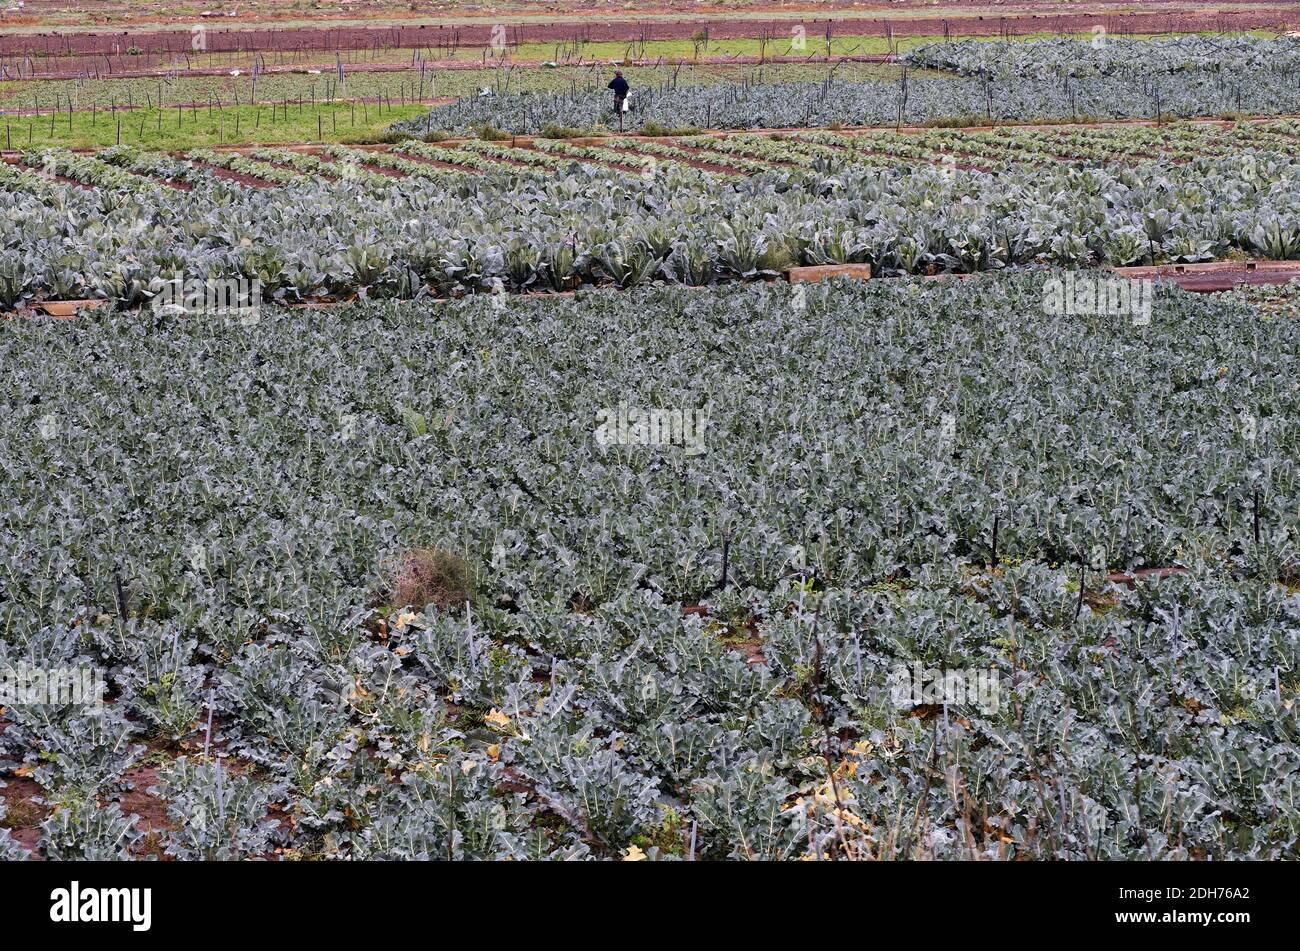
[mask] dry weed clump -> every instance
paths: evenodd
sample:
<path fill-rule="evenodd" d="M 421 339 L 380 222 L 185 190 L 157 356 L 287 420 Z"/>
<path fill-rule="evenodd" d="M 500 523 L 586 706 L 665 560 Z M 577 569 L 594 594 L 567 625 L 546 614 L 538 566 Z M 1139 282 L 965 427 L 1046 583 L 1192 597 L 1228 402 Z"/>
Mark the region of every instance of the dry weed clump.
<path fill-rule="evenodd" d="M 388 571 L 387 600 L 393 606 L 406 606 L 421 610 L 431 605 L 443 610 L 453 611 L 462 610 L 473 597 L 474 589 L 473 574 L 467 561 L 459 556 L 438 548 L 421 548 L 403 552 L 394 559 Z"/>

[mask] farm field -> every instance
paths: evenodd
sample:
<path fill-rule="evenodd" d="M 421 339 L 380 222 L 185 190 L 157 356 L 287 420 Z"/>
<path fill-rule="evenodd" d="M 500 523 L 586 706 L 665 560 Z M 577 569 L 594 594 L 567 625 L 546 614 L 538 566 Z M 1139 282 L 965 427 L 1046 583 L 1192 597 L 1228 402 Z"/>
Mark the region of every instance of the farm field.
<path fill-rule="evenodd" d="M 438 70 L 401 68 L 382 71 L 348 72 L 340 84 L 333 70 L 260 73 L 255 80 L 247 74 L 116 79 L 88 82 L 81 80 L 43 80 L 0 83 L 0 120 L 5 126 L 5 152 L 32 145 L 54 145 L 83 149 L 122 144 L 174 149 L 192 144 L 224 144 L 320 141 L 380 141 L 395 120 L 422 117 L 430 107 L 462 97 L 523 89 L 542 92 L 593 91 L 603 86 L 597 66 L 567 66 L 544 70 L 499 68 Z M 639 86 L 676 87 L 754 82 L 804 82 L 821 78 L 826 68 L 794 64 L 774 64 L 762 66 L 628 67 L 626 75 Z M 847 63 L 836 67 L 838 76 L 855 81 L 897 81 L 901 71 L 896 65 Z"/>
<path fill-rule="evenodd" d="M 270 67 L 259 73 L 255 86 L 249 69 L 195 71 L 175 75 L 101 79 L 23 80 L 0 82 L 0 99 L 4 112 L 17 116 L 67 110 L 69 103 L 76 113 L 95 106 L 129 111 L 137 107 L 214 102 L 224 105 L 277 101 L 376 100 L 380 95 L 398 102 L 478 95 L 484 88 L 492 92 L 545 91 L 604 88 L 597 80 L 609 70 L 606 64 L 566 64 L 544 70 L 463 64 L 469 68 L 411 68 L 409 55 L 403 63 L 377 64 L 372 68 L 344 66 L 344 81 L 339 84 L 334 64 L 312 73 L 303 67 L 280 70 Z M 824 78 L 826 66 L 776 63 L 759 66 L 753 64 L 626 67 L 625 74 L 640 86 L 689 86 L 731 82 L 794 81 Z M 898 66 L 881 63 L 845 62 L 837 66 L 835 75 L 854 80 L 882 79 L 896 82 L 901 74 Z M 913 75 L 936 77 L 942 73 L 918 69 Z"/>
<path fill-rule="evenodd" d="M 968 282 L 830 283 L 798 295 L 791 287 L 602 290 L 567 299 L 368 304 L 337 311 L 267 311 L 254 320 L 119 316 L 70 323 L 9 322 L 0 331 L 4 386 L 25 409 L 7 418 L 2 622 L 8 656 L 108 669 L 118 701 L 96 720 L 72 710 L 10 715 L 5 748 L 32 762 L 4 791 L 20 822 L 6 846 L 63 858 L 116 855 L 443 858 L 608 857 L 777 859 L 835 853 L 841 857 L 1280 858 L 1296 850 L 1295 756 L 1296 554 L 1298 325 L 1233 301 L 1161 290 L 1148 325 L 1043 314 L 1042 275 L 990 275 Z M 1006 680 L 997 709 L 951 711 L 890 701 L 889 678 L 899 656 L 927 666 L 987 668 Z M 674 451 L 592 439 L 593 424 L 618 407 L 665 406 L 691 417 Z M 1131 589 L 1106 581 L 1112 571 L 1179 563 L 1188 573 Z M 967 767 L 956 789 L 925 782 L 926 761 Z M 227 820 L 216 828 L 193 819 L 226 800 Z M 89 374 L 76 355 L 99 354 Z M 93 470 L 60 461 L 98 458 Z"/>
<path fill-rule="evenodd" d="M 1300 41 L 1243 35 L 1119 40 L 1095 49 L 1090 41 L 1067 38 L 998 42 L 993 38 L 955 42 L 926 41 L 884 63 L 813 52 L 801 57 L 699 57 L 673 64 L 641 52 L 642 66 L 628 66 L 627 78 L 638 89 L 624 129 L 676 126 L 716 127 L 955 124 L 1219 117 L 1299 113 Z M 13 79 L 0 83 L 0 111 L 6 124 L 6 150 L 22 145 L 62 145 L 79 148 L 124 144 L 159 146 L 165 110 L 177 109 L 177 145 L 293 141 L 295 135 L 320 141 L 377 141 L 384 129 L 368 120 L 370 110 L 410 109 L 411 122 L 394 124 L 395 132 L 420 135 L 439 130 L 465 134 L 487 127 L 522 135 L 567 127 L 600 135 L 616 124 L 602 97 L 606 62 L 583 61 L 580 40 L 544 66 L 515 62 L 504 50 L 454 64 L 429 58 L 429 49 L 372 50 L 359 65 L 352 52 L 328 51 L 329 63 L 285 65 L 280 54 L 204 53 L 208 66 L 173 57 L 169 68 L 113 70 L 111 63 L 39 79 L 27 55 L 0 69 Z M 275 106 L 321 117 L 314 138 L 302 127 L 264 133 L 256 115 Z M 343 106 L 350 114 L 343 133 L 331 114 Z M 1150 63 L 1131 51 L 1136 47 L 1159 52 Z M 199 127 L 201 106 L 214 121 Z M 360 128 L 351 114 L 358 107 L 365 113 Z M 427 116 L 416 104 L 439 106 Z M 226 132 L 226 110 L 237 130 Z M 192 129 L 183 128 L 187 106 Z"/>
<path fill-rule="evenodd" d="M 696 86 L 662 85 L 642 91 L 623 121 L 625 127 L 688 125 L 716 128 L 861 125 L 985 125 L 1042 121 L 1121 120 L 1292 114 L 1299 112 L 1300 38 L 1180 37 L 1156 40 L 1110 40 L 1096 50 L 1090 42 L 1068 39 L 1026 43 L 955 42 L 928 45 L 904 54 L 899 76 L 854 81 L 829 70 L 819 82 L 747 81 L 741 84 Z M 532 134 L 551 126 L 606 132 L 616 118 L 599 98 L 575 88 L 554 92 L 519 91 L 467 98 L 436 108 L 421 122 L 396 127 L 412 134 L 433 129 L 462 133 L 488 125 L 517 134 Z M 910 66 L 929 71 L 921 76 L 909 75 Z"/>
<path fill-rule="evenodd" d="M 96 299 L 133 307 L 146 304 L 177 270 L 199 269 L 205 280 L 257 281 L 264 298 L 291 303 L 365 296 L 416 297 L 666 282 L 699 285 L 775 277 L 794 266 L 866 263 L 880 275 L 978 271 L 1039 264 L 1116 267 L 1254 257 L 1286 260 L 1297 255 L 1297 170 L 1289 157 L 1300 138 L 1300 121 L 1283 120 L 1231 125 L 1189 123 L 1175 127 L 1045 128 L 1004 133 L 948 130 L 701 135 L 638 139 L 401 142 L 389 147 L 195 149 L 173 156 L 126 147 L 90 154 L 36 149 L 0 167 L 5 211 L 15 230 L 0 260 L 0 303 L 15 309 L 43 301 Z M 87 219 L 103 221 L 105 230 L 86 230 Z M 466 215 L 473 206 L 492 214 Z"/>
<path fill-rule="evenodd" d="M 310 861 L 972 861 L 1097 863 L 1113 913 L 1114 866 L 1141 885 L 1152 861 L 1216 871 L 1300 858 L 1300 56 L 1288 9 L 1267 4 L 959 3 L 620 6 L 317 4 L 216 5 L 198 33 L 150 0 L 33 1 L 0 25 L 0 861 L 47 870 L 61 862 L 263 863 L 285 882 Z M 149 877 L 174 913 L 187 881 Z M 626 112 L 607 88 L 617 66 L 632 87 Z M 36 916 L 60 921 L 40 883 Z"/>

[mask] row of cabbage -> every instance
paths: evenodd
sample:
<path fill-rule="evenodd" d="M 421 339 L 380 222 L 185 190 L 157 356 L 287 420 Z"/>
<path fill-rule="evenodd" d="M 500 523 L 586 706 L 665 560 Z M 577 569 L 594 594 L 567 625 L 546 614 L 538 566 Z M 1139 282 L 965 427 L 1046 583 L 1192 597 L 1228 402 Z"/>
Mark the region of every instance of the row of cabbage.
<path fill-rule="evenodd" d="M 630 131 L 650 124 L 668 128 L 775 128 L 843 125 L 916 125 L 947 121 L 971 123 L 1012 122 L 1055 119 L 1086 120 L 1213 116 L 1243 113 L 1269 115 L 1300 113 L 1300 87 L 1294 74 L 1271 70 L 1223 72 L 1201 70 L 1174 74 L 1046 79 L 1016 74 L 992 77 L 853 82 L 725 84 L 632 92 L 622 128 Z M 433 131 L 467 133 L 486 126 L 516 134 L 535 134 L 555 126 L 601 132 L 620 125 L 609 99 L 588 94 L 527 92 L 469 98 L 434 108 L 429 114 L 393 124 L 391 130 L 419 138 Z"/>
<path fill-rule="evenodd" d="M 977 40 L 929 44 L 912 50 L 903 56 L 903 61 L 915 67 L 951 71 L 963 75 L 1043 78 L 1065 76 L 1145 75 L 1208 72 L 1250 73 L 1279 72 L 1293 74 L 1300 70 L 1300 37 L 1286 36 L 1273 38 L 1245 35 L 1213 36 L 1186 36 L 1161 39 L 1137 39 L 1107 36 L 1104 30 L 1087 39 L 1049 39 L 996 42 Z"/>
<path fill-rule="evenodd" d="M 825 857 L 1294 858 L 1300 845 L 1300 600 L 1277 582 L 1294 582 L 1300 527 L 1300 324 L 1262 318 L 1245 303 L 1161 290 L 1144 325 L 1123 314 L 1061 314 L 1045 306 L 1045 277 L 1020 274 L 936 282 L 598 291 L 564 299 L 366 304 L 340 311 L 267 310 L 256 321 L 111 315 L 72 324 L 13 321 L 0 325 L 0 381 L 11 408 L 0 420 L 0 666 L 104 670 L 114 702 L 95 715 L 73 706 L 9 706 L 0 736 L 0 781 L 29 775 L 47 802 L 35 820 L 28 792 L 0 787 L 24 832 L 0 838 L 6 856 L 127 857 L 150 848 L 180 857 L 516 858 L 762 858 Z M 380 573 L 395 553 L 429 545 L 456 555 L 474 574 L 462 608 L 394 604 Z M 989 703 L 929 704 L 892 692 L 898 667 L 913 664 L 996 676 Z M 701 413 L 696 442 L 601 439 L 600 421 L 621 407 Z M 1105 585 L 1106 569 L 1176 564 L 1189 573 L 1128 591 Z M 147 844 L 130 811 L 147 786 L 167 802 L 167 822 Z"/>
<path fill-rule="evenodd" d="M 273 189 L 245 189 L 200 178 L 185 192 L 135 176 L 127 188 L 80 189 L 14 170 L 0 189 L 0 304 L 11 308 L 33 299 L 107 299 L 134 306 L 149 304 L 179 274 L 187 281 L 256 281 L 263 301 L 300 301 L 356 295 L 403 298 L 497 290 L 562 290 L 588 284 L 628 286 L 660 281 L 697 285 L 765 277 L 795 265 L 869 263 L 882 275 L 986 270 L 1043 263 L 1077 267 L 1217 259 L 1236 253 L 1282 260 L 1300 255 L 1300 174 L 1286 156 L 1249 152 L 1230 158 L 1117 166 L 1024 165 L 991 173 L 949 167 L 873 168 L 788 167 L 743 178 L 712 176 L 668 163 L 630 175 L 574 163 L 562 178 L 521 168 L 472 176 L 407 177 L 396 187 L 375 187 L 379 174 L 323 180 L 285 167 L 286 185 Z"/>

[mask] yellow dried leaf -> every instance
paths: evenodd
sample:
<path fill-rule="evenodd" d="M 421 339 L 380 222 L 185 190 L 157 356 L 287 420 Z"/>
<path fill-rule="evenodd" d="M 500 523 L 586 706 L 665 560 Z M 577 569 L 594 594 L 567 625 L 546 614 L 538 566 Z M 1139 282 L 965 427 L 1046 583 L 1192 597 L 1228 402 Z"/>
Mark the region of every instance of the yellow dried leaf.
<path fill-rule="evenodd" d="M 623 861 L 642 861 L 646 859 L 645 853 L 637 846 L 633 844 L 624 852 Z"/>
<path fill-rule="evenodd" d="M 498 760 L 500 753 L 500 744 L 491 744 L 486 751 L 489 758 L 494 762 Z"/>
<path fill-rule="evenodd" d="M 496 728 L 503 729 L 509 725 L 511 721 L 508 717 L 496 708 L 492 708 L 488 715 L 484 717 L 485 724 Z"/>

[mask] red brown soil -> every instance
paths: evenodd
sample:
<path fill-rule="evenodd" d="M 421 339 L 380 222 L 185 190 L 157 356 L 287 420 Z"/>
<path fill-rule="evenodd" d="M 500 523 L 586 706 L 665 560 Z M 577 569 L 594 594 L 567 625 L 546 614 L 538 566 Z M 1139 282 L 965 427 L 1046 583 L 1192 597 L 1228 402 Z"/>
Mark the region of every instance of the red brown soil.
<path fill-rule="evenodd" d="M 744 655 L 747 664 L 756 665 L 767 665 L 767 659 L 764 653 L 762 643 L 756 639 L 745 641 L 727 643 L 728 648 Z"/>
<path fill-rule="evenodd" d="M 640 175 L 646 172 L 644 168 L 610 161 L 560 153 L 547 153 L 543 150 L 534 147 L 531 142 L 527 144 L 517 143 L 517 147 L 523 148 L 543 154 L 553 154 L 560 158 L 577 162 L 615 170 L 627 175 Z M 508 161 L 494 156 L 494 160 L 501 161 Z M 524 165 L 524 167 L 533 167 Z"/>
<path fill-rule="evenodd" d="M 12 840 L 37 857 L 37 845 L 41 832 L 39 826 L 49 814 L 50 808 L 34 801 L 43 798 L 43 791 L 37 783 L 27 778 L 10 776 L 4 779 L 5 786 L 0 791 L 6 802 L 6 822 L 9 826 Z"/>
<path fill-rule="evenodd" d="M 37 848 L 40 836 L 40 828 L 24 828 L 11 831 L 11 838 L 20 848 L 29 852 L 32 860 L 43 861 L 43 857 L 39 853 Z"/>
<path fill-rule="evenodd" d="M 8 774 L 0 777 L 0 797 L 5 800 L 5 827 L 9 829 L 11 839 L 24 849 L 32 853 L 32 858 L 39 858 L 36 847 L 40 837 L 39 824 L 49 815 L 49 808 L 33 800 L 42 798 L 42 788 L 30 778 Z M 8 720 L 0 715 L 0 737 L 11 725 Z"/>
<path fill-rule="evenodd" d="M 196 161 L 192 161 L 193 166 L 210 172 L 216 177 L 228 180 L 241 185 L 254 188 L 271 188 L 276 187 L 274 184 L 261 179 L 218 166 Z"/>
<path fill-rule="evenodd" d="M 157 769 L 153 767 L 139 766 L 127 770 L 121 777 L 122 783 L 130 788 L 118 796 L 117 801 L 124 815 L 134 814 L 139 816 L 138 828 L 147 833 L 172 828 L 167 816 L 167 808 L 164 800 L 147 791 L 159 782 Z"/>

